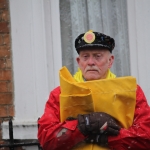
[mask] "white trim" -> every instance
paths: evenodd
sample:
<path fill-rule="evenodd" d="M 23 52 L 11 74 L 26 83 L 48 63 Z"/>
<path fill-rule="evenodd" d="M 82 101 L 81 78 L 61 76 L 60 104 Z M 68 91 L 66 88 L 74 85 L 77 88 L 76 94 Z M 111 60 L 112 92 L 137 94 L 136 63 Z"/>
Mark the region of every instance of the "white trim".
<path fill-rule="evenodd" d="M 58 85 L 59 85 L 59 72 L 58 72 L 62 66 L 62 61 L 61 46 L 61 38 L 60 34 L 61 36 L 60 25 L 60 17 L 59 0 L 51 0 L 51 21 L 52 19 L 51 25 L 52 29 L 53 45 L 53 49 L 54 65 L 54 76 L 56 83 L 55 81 L 55 86 Z"/>
<path fill-rule="evenodd" d="M 18 121 L 20 122 L 13 122 L 13 138 L 16 139 L 21 139 L 19 140 L 28 139 L 37 139 L 37 122 L 22 122 Z M 2 127 L 2 132 L 4 133 L 3 135 L 3 139 L 9 139 L 9 126 L 8 122 L 3 122 Z"/>
<path fill-rule="evenodd" d="M 149 42 L 150 36 L 150 26 L 149 28 L 150 20 L 150 13 L 149 9 L 150 1 L 148 0 L 143 1 L 139 0 L 127 0 L 128 16 L 129 41 L 130 51 L 130 58 L 131 74 L 137 78 L 137 82 L 142 88 L 149 103 L 150 105 L 150 77 L 149 79 L 150 71 L 149 63 L 150 53 L 150 46 Z"/>
<path fill-rule="evenodd" d="M 136 17 L 135 4 L 135 0 L 127 0 L 127 7 L 128 23 L 128 30 L 129 40 L 130 56 L 130 61 L 131 75 L 136 77 L 137 79 L 139 78 L 138 75 L 138 64 L 137 60 L 138 62 L 137 55 L 137 42 L 136 37 L 137 37 L 136 33 L 137 35 L 136 29 L 137 31 L 136 26 Z"/>
<path fill-rule="evenodd" d="M 62 66 L 62 61 L 61 44 L 61 39 L 60 22 L 59 5 L 59 0 L 46 0 L 48 1 L 43 1 L 44 7 L 45 19 L 44 23 L 45 21 L 46 40 L 47 52 L 48 67 L 48 71 L 49 79 L 51 79 L 51 81 L 49 83 L 50 89 L 52 89 L 57 86 L 59 85 L 59 75 L 58 73 L 60 69 Z M 53 71 L 53 75 L 52 73 Z"/>

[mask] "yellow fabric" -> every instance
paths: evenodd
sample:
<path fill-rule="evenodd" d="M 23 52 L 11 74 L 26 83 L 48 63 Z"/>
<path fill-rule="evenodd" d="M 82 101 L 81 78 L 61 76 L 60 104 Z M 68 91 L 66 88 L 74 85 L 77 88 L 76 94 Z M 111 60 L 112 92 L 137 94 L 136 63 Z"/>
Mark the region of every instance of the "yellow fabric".
<path fill-rule="evenodd" d="M 78 79 L 78 81 L 76 77 L 75 80 L 65 66 L 60 71 L 59 73 L 60 77 L 60 86 L 61 90 L 60 99 L 60 115 L 62 123 L 66 118 L 71 116 L 76 118 L 78 114 L 84 114 L 92 112 L 96 112 L 100 111 L 105 112 L 117 119 L 121 126 L 125 128 L 129 128 L 132 124 L 133 120 L 135 107 L 136 85 L 136 79 L 130 76 L 129 77 L 111 78 L 107 79 L 97 80 L 82 82 Z M 76 150 L 108 150 L 108 148 L 101 148 L 101 147 L 94 144 L 86 145 L 81 144 Z"/>
<path fill-rule="evenodd" d="M 105 147 L 101 147 L 95 144 L 88 144 L 86 143 L 82 142 L 78 144 L 73 148 L 70 150 L 110 150 L 110 149 Z"/>
<path fill-rule="evenodd" d="M 74 79 L 78 82 L 84 82 L 84 79 L 83 79 L 81 70 L 78 68 L 78 70 L 73 77 L 74 77 Z M 106 79 L 115 78 L 117 77 L 115 76 L 117 75 L 113 74 L 109 69 L 106 77 Z"/>

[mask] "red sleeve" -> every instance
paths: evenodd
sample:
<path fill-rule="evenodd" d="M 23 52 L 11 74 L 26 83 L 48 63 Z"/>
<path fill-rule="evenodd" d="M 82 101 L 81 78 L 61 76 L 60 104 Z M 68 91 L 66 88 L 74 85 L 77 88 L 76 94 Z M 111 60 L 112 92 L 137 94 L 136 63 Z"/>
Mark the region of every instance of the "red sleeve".
<path fill-rule="evenodd" d="M 44 113 L 43 115 L 38 122 L 39 126 L 38 131 L 38 139 L 43 149 L 44 150 L 57 150 L 64 149 L 68 148 L 69 149 L 78 143 L 84 140 L 85 138 L 78 129 L 77 126 L 78 123 L 77 120 L 70 121 L 66 121 L 62 123 L 60 121 L 60 110 L 59 103 L 60 87 L 58 87 L 51 92 L 48 100 L 46 104 Z"/>
<path fill-rule="evenodd" d="M 114 137 L 109 137 L 108 140 L 109 146 L 111 150 L 146 150 L 150 149 L 150 108 L 147 103 L 147 101 L 144 94 L 142 90 L 139 86 L 137 86 L 136 97 L 136 103 L 134 119 L 133 124 L 129 129 L 124 129 L 122 128 L 119 135 Z"/>

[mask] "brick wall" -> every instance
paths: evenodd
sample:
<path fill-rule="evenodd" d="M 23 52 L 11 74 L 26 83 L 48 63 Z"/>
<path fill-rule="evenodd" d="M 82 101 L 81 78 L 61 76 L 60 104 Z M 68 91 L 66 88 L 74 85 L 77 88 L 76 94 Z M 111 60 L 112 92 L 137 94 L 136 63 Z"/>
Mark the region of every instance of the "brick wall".
<path fill-rule="evenodd" d="M 13 86 L 12 69 L 12 63 L 11 54 L 10 29 L 10 24 L 9 9 L 9 5 L 8 0 L 0 0 L 0 117 L 1 119 L 6 117 L 13 116 L 14 116 L 13 96 Z"/>
<path fill-rule="evenodd" d="M 9 117 L 13 117 L 14 115 L 13 94 L 13 86 L 12 69 L 12 65 L 11 50 L 10 25 L 9 5 L 9 0 L 0 0 L 0 125 L 2 121 L 8 120 Z M 0 130 L 0 144 L 5 143 L 2 140 L 1 127 Z M 6 150 L 9 148 L 5 148 Z M 1 148 L 1 149 L 5 150 L 2 148 Z"/>

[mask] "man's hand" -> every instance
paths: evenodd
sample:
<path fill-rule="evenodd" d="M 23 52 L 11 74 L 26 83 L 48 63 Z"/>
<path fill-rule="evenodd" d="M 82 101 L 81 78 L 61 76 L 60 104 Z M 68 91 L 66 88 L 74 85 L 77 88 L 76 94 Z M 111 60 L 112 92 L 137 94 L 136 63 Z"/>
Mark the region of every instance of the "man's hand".
<path fill-rule="evenodd" d="M 88 143 L 91 143 L 101 145 L 99 146 L 104 146 L 105 147 L 106 146 L 107 148 L 108 144 L 108 136 L 106 134 L 102 134 L 98 135 L 93 134 L 89 136 L 84 140 Z"/>
<path fill-rule="evenodd" d="M 78 121 L 78 127 L 81 132 L 85 135 L 94 134 L 100 134 L 104 133 L 108 135 L 118 135 L 119 133 L 120 128 L 117 124 L 114 118 L 111 116 L 103 112 L 93 112 L 93 113 L 81 115 L 80 113 L 77 117 Z"/>

